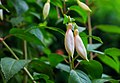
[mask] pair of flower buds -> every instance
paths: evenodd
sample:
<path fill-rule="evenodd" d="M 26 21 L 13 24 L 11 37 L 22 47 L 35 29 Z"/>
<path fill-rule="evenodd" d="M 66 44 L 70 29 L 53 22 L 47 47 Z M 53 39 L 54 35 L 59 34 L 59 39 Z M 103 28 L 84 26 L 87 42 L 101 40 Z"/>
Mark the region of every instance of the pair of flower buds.
<path fill-rule="evenodd" d="M 84 45 L 80 36 L 79 37 L 79 33 L 78 29 L 75 29 L 74 32 L 74 36 L 72 30 L 72 25 L 73 27 L 72 23 L 69 23 L 67 27 L 67 30 L 65 36 L 65 48 L 67 52 L 69 55 L 69 57 L 70 55 L 73 59 L 74 51 L 75 48 L 78 54 L 79 55 L 84 59 L 88 61 L 86 49 Z"/>

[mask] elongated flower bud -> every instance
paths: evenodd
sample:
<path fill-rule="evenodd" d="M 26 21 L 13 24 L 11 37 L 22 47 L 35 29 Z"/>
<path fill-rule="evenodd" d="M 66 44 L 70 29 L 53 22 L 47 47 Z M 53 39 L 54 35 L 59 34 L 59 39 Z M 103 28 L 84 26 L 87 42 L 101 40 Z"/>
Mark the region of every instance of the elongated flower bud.
<path fill-rule="evenodd" d="M 91 12 L 91 9 L 84 3 L 78 0 L 77 1 L 78 5 L 83 9 L 87 11 Z"/>
<path fill-rule="evenodd" d="M 49 13 L 50 7 L 50 2 L 46 2 L 43 8 L 43 15 L 44 19 L 46 19 Z"/>
<path fill-rule="evenodd" d="M 74 50 L 74 38 L 72 30 L 72 23 L 69 23 L 67 29 L 65 36 L 65 43 L 64 41 L 65 45 L 65 48 L 68 54 L 73 58 Z"/>
<path fill-rule="evenodd" d="M 0 9 L 0 19 L 3 20 L 3 9 Z M 1 1 L 1 0 L 0 1 L 0 6 L 2 4 Z"/>
<path fill-rule="evenodd" d="M 78 54 L 84 59 L 88 61 L 86 49 L 84 45 L 80 36 L 79 37 L 79 33 L 77 29 L 74 30 L 75 40 L 74 38 L 75 42 L 75 47 Z"/>

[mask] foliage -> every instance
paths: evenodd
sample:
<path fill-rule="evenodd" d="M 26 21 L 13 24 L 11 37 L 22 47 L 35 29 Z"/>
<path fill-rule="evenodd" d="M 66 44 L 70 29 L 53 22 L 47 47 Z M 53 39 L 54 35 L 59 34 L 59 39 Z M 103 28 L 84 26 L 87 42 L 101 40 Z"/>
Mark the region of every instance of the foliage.
<path fill-rule="evenodd" d="M 114 0 L 116 1 L 110 0 L 1 0 L 0 7 L 0 48 L 0 83 L 41 83 L 102 83 L 106 82 L 115 83 L 119 83 L 120 81 L 120 35 L 119 37 L 120 31 L 120 12 L 119 8 L 120 4 L 120 0 Z M 77 35 L 80 39 L 81 43 L 84 48 L 83 51 L 87 53 L 85 57 L 89 60 L 82 60 L 85 58 L 78 56 L 82 54 L 81 50 L 76 51 L 76 46 L 72 57 L 66 52 L 70 52 L 65 50 L 64 41 L 65 37 L 70 28 L 74 37 L 77 34 L 72 32 L 74 32 L 77 29 L 79 33 Z M 70 22 L 73 27 L 68 27 Z M 47 3 L 49 7 L 43 7 Z M 67 41 L 68 45 L 71 44 L 70 41 Z M 44 13 L 42 12 L 44 8 Z M 67 49 L 70 47 L 69 45 Z"/>

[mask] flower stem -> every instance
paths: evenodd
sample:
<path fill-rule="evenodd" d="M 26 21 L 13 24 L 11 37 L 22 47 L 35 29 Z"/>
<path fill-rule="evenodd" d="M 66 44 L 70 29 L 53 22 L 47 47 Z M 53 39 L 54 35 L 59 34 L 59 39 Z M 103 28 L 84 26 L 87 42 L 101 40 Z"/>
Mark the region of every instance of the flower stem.
<path fill-rule="evenodd" d="M 89 36 L 92 36 L 92 30 L 91 21 L 90 12 L 88 12 L 88 28 Z M 93 58 L 93 54 L 94 53 L 90 52 L 90 57 L 91 61 Z M 92 44 L 92 37 L 89 37 L 89 44 Z M 87 6 L 89 3 L 89 1 L 87 0 L 86 1 Z"/>
<path fill-rule="evenodd" d="M 24 51 L 25 60 L 29 59 L 28 58 L 27 53 L 27 43 L 24 39 L 23 43 L 24 45 L 23 46 L 24 48 L 23 53 Z M 28 75 L 26 75 L 26 72 L 24 78 L 25 76 L 24 81 L 24 83 L 27 83 L 28 79 Z M 27 69 L 27 66 L 26 67 Z"/>
<path fill-rule="evenodd" d="M 71 58 L 69 54 L 69 58 L 70 70 L 72 70 Z"/>
<path fill-rule="evenodd" d="M 4 40 L 0 41 L 7 47 L 5 48 L 9 48 L 8 49 L 14 57 L 18 60 L 19 60 L 19 59 L 13 51 L 7 44 Z M 33 82 L 34 83 L 36 83 L 36 81 L 34 81 L 34 79 L 30 73 L 27 69 L 28 68 L 24 67 L 25 72 L 26 72 Z"/>

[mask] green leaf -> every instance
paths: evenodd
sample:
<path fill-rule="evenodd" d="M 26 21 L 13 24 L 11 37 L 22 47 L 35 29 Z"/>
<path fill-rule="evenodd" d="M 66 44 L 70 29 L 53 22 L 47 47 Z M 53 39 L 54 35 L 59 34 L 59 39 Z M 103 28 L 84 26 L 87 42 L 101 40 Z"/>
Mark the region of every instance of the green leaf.
<path fill-rule="evenodd" d="M 94 83 L 107 83 L 105 82 L 110 83 L 119 83 L 120 81 L 112 79 L 105 79 L 101 78 L 103 79 L 96 79 L 91 82 Z"/>
<path fill-rule="evenodd" d="M 35 44 L 39 44 L 40 45 L 45 46 L 42 41 L 35 36 L 35 35 L 30 33 L 30 32 L 23 30 L 15 28 L 13 28 L 10 30 L 10 34 L 11 34 L 21 39 L 25 40 L 29 42 L 31 42 Z"/>
<path fill-rule="evenodd" d="M 75 11 L 82 17 L 84 24 L 87 20 L 87 12 L 83 10 L 83 9 L 78 6 L 74 5 L 76 6 L 72 6 L 68 9 L 71 10 Z"/>
<path fill-rule="evenodd" d="M 50 0 L 51 3 L 56 6 L 62 8 L 62 4 L 63 5 L 61 0 Z"/>
<path fill-rule="evenodd" d="M 51 30 L 56 31 L 60 33 L 64 36 L 65 34 L 65 32 L 61 29 L 54 27 L 44 27 Z"/>
<path fill-rule="evenodd" d="M 0 8 L 1 8 L 7 11 L 8 13 L 9 11 L 6 7 L 1 4 L 0 3 Z"/>
<path fill-rule="evenodd" d="M 1 61 L 1 69 L 5 77 L 6 81 L 7 81 L 11 78 L 22 69 L 25 65 L 29 63 L 31 61 L 25 60 L 17 60 L 10 58 L 9 58 L 5 57 L 7 58 L 2 58 Z"/>
<path fill-rule="evenodd" d="M 117 56 L 115 57 L 120 56 L 120 49 L 116 48 L 109 48 L 107 49 L 104 51 L 106 55 L 107 54 L 111 56 Z"/>
<path fill-rule="evenodd" d="M 45 83 L 55 83 L 53 81 L 49 80 L 49 76 L 45 74 L 34 73 L 34 78 L 36 81 L 40 79 L 44 79 L 45 81 Z M 39 80 L 39 82 L 40 82 L 40 81 Z"/>
<path fill-rule="evenodd" d="M 88 61 L 90 62 L 84 60 L 80 62 L 80 68 L 85 72 L 91 77 L 91 79 L 101 78 L 103 70 L 103 68 L 101 64 L 97 61 L 93 60 Z"/>
<path fill-rule="evenodd" d="M 10 19 L 10 23 L 11 22 L 13 26 L 17 26 L 21 23 L 23 22 L 24 18 L 20 16 L 13 18 Z"/>
<path fill-rule="evenodd" d="M 95 50 L 90 50 L 88 51 L 93 52 L 98 54 L 102 54 L 103 56 L 104 52 L 99 51 Z"/>
<path fill-rule="evenodd" d="M 30 14 L 34 16 L 39 19 L 40 19 L 40 15 L 39 14 L 34 12 L 30 12 Z"/>
<path fill-rule="evenodd" d="M 55 66 L 59 63 L 64 60 L 64 57 L 58 54 L 52 54 L 54 53 L 50 54 L 49 53 L 48 57 L 51 65 L 54 66 Z"/>
<path fill-rule="evenodd" d="M 55 67 L 58 69 L 60 69 L 67 72 L 70 72 L 70 67 L 69 66 L 65 64 L 60 63 Z"/>
<path fill-rule="evenodd" d="M 64 14 L 63 24 L 67 24 L 69 22 L 68 17 L 68 16 Z"/>
<path fill-rule="evenodd" d="M 101 43 L 98 43 L 94 44 L 88 44 L 87 46 L 87 50 L 90 50 L 88 51 L 93 50 L 99 48 L 102 44 Z"/>
<path fill-rule="evenodd" d="M 113 25 L 99 25 L 95 27 L 97 27 L 97 28 L 103 31 L 111 33 L 115 33 L 120 34 L 120 27 Z"/>
<path fill-rule="evenodd" d="M 29 8 L 27 4 L 24 0 L 10 0 L 10 1 L 13 5 L 15 8 L 18 15 L 20 15 L 27 11 Z"/>
<path fill-rule="evenodd" d="M 71 69 L 69 78 L 68 83 L 91 83 L 91 81 L 87 75 L 83 72 L 79 70 L 72 70 Z"/>
<path fill-rule="evenodd" d="M 120 72 L 119 69 L 119 64 L 116 62 L 110 57 L 106 55 L 99 55 L 98 58 L 104 63 L 113 69 L 118 73 Z"/>
<path fill-rule="evenodd" d="M 38 59 L 34 59 L 36 60 L 32 60 L 31 64 L 31 68 L 37 72 L 43 73 L 47 75 L 51 78 L 53 78 L 54 72 L 53 74 L 53 69 L 51 67 L 48 63 L 44 63 L 44 62 Z"/>
<path fill-rule="evenodd" d="M 95 40 L 100 41 L 98 42 L 103 43 L 100 37 L 94 36 L 88 36 L 91 37 Z"/>

